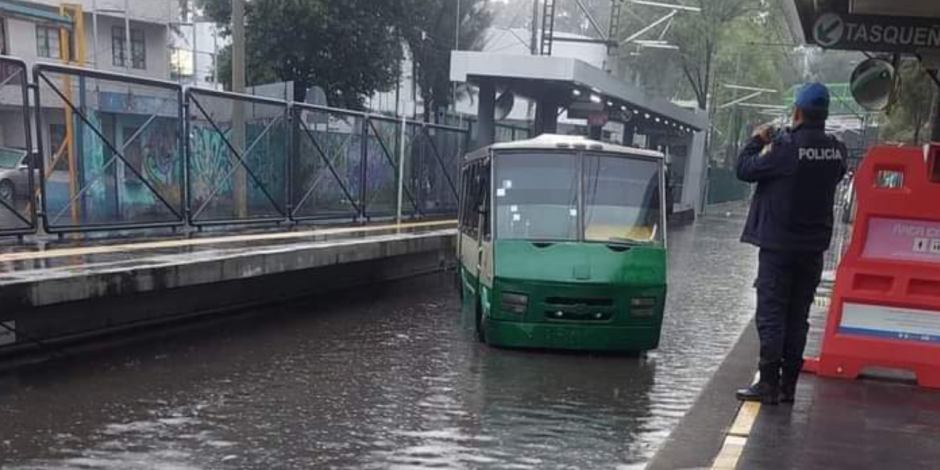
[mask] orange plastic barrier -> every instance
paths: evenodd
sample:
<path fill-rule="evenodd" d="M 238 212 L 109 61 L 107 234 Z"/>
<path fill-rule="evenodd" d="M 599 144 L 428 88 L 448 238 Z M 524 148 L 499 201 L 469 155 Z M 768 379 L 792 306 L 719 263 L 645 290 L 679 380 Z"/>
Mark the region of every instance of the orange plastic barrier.
<path fill-rule="evenodd" d="M 940 145 L 934 145 L 927 151 L 916 148 L 874 147 L 870 152 L 856 174 L 857 215 L 850 245 L 839 267 L 820 357 L 815 361 L 808 361 L 806 369 L 824 376 L 856 378 L 867 366 L 914 371 L 921 386 L 940 388 L 940 159 Z"/>

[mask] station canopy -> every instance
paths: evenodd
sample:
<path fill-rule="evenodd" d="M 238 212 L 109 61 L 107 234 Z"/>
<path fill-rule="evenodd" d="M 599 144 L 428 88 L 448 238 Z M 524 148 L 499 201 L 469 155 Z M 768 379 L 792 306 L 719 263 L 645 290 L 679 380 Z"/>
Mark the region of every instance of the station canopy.
<path fill-rule="evenodd" d="M 451 59 L 451 80 L 458 82 L 478 83 L 482 80 L 491 80 L 498 88 L 511 90 L 514 94 L 537 101 L 546 96 L 555 97 L 561 106 L 569 106 L 574 103 L 593 103 L 606 106 L 612 121 L 627 122 L 633 120 L 653 126 L 668 127 L 687 132 L 698 131 L 708 128 L 708 121 L 705 113 L 699 114 L 662 99 L 652 97 L 639 88 L 615 78 L 605 71 L 580 60 L 568 57 L 508 55 L 469 51 L 453 51 Z"/>
<path fill-rule="evenodd" d="M 802 37 L 806 43 L 833 49 L 918 54 L 935 59 L 940 57 L 940 0 L 785 0 L 785 5 L 788 23 L 795 37 Z"/>

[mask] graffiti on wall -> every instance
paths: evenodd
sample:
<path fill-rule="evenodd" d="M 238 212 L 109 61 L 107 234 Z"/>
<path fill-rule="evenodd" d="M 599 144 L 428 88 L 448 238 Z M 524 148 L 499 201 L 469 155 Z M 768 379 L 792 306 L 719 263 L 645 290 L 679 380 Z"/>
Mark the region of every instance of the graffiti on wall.
<path fill-rule="evenodd" d="M 242 165 L 231 151 L 220 133 L 208 121 L 192 122 L 190 137 L 190 171 L 192 198 L 197 208 L 208 202 L 211 210 L 231 214 L 235 206 L 235 188 L 234 167 Z M 275 124 L 265 135 L 260 135 L 271 120 L 247 123 L 245 148 L 241 149 L 242 159 L 254 177 L 246 176 L 248 210 L 255 215 L 273 214 L 277 212 L 275 205 L 268 199 L 268 195 L 282 208 L 284 204 L 286 152 L 286 133 L 284 124 Z M 231 143 L 231 126 L 224 126 L 224 136 Z M 263 191 L 258 183 L 264 186 Z"/>
<path fill-rule="evenodd" d="M 204 204 L 214 191 L 221 195 L 230 194 L 232 189 L 232 179 L 226 177 L 231 167 L 231 162 L 229 158 L 229 151 L 221 135 L 207 123 L 201 122 L 193 122 L 190 131 L 190 185 L 193 202 L 198 205 Z M 225 132 L 228 138 L 229 132 Z"/>

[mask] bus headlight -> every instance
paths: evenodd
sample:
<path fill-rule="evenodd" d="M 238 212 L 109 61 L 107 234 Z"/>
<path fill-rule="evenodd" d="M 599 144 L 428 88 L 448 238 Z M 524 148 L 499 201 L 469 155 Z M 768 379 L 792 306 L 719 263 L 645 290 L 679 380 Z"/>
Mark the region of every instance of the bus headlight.
<path fill-rule="evenodd" d="M 656 298 L 650 297 L 642 297 L 638 298 L 632 298 L 630 303 L 631 307 L 631 315 L 635 317 L 650 317 L 655 315 Z"/>
<path fill-rule="evenodd" d="M 527 311 L 528 305 L 528 296 L 524 294 L 506 292 L 502 292 L 500 300 L 500 310 L 504 312 L 519 314 L 523 314 Z"/>

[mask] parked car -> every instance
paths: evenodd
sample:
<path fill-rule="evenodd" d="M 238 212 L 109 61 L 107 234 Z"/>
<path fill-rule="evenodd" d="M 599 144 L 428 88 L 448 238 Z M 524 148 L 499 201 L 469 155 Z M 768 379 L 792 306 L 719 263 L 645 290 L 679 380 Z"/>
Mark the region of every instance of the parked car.
<path fill-rule="evenodd" d="M 29 197 L 29 171 L 27 163 L 27 153 L 25 150 L 5 148 L 0 148 L 0 199 L 11 203 L 16 200 L 22 200 Z M 34 168 L 33 173 L 38 175 L 38 171 Z"/>

